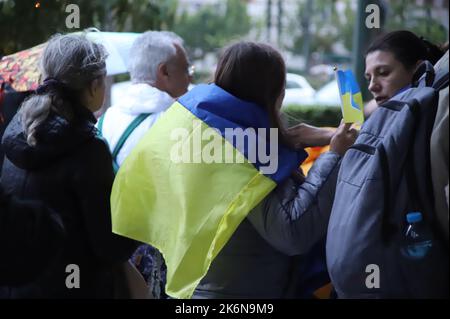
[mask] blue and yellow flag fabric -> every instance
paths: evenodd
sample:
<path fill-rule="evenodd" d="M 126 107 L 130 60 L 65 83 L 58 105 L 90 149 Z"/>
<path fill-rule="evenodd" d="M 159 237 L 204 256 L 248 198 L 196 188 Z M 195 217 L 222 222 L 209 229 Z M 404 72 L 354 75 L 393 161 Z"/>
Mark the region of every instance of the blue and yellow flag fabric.
<path fill-rule="evenodd" d="M 154 246 L 163 254 L 167 267 L 166 293 L 173 298 L 190 298 L 199 282 L 206 275 L 211 263 L 249 212 L 299 165 L 308 155 L 303 151 L 295 152 L 280 145 L 272 137 L 267 113 L 259 106 L 236 98 L 215 85 L 198 85 L 172 105 L 144 136 L 122 165 L 114 182 L 111 199 L 113 232 Z"/>
<path fill-rule="evenodd" d="M 364 122 L 363 103 L 362 95 L 360 89 L 356 80 L 351 70 L 342 71 L 337 69 L 336 76 L 341 98 L 341 104 L 344 122 L 347 123 L 357 123 L 361 124 Z"/>

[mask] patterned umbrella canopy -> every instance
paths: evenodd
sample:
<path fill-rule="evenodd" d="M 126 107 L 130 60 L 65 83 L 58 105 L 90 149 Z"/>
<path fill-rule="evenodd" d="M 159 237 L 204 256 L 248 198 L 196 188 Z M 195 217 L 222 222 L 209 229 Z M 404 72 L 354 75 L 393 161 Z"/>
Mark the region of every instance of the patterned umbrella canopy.
<path fill-rule="evenodd" d="M 39 60 L 41 55 L 45 47 L 46 42 L 37 46 L 3 57 L 0 61 L 0 88 L 5 83 L 9 83 L 14 90 L 22 92 L 36 89 L 40 81 Z M 108 57 L 106 61 L 107 74 L 110 75 L 118 74 L 127 72 L 127 63 L 129 52 L 134 41 L 140 34 L 136 33 L 108 32 L 88 32 L 86 35 L 88 39 L 104 45 L 108 53 Z"/>
<path fill-rule="evenodd" d="M 21 92 L 36 89 L 38 85 L 40 77 L 39 66 L 39 60 L 45 46 L 45 44 L 41 44 L 39 45 L 16 53 L 8 56 L 3 57 L 0 61 L 0 84 L 6 82 L 10 84 L 14 90 Z"/>

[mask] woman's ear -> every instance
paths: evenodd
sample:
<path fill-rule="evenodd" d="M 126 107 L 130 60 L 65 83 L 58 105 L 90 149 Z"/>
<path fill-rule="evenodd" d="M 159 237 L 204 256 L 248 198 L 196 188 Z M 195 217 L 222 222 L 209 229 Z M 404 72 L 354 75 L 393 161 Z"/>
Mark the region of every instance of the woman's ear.
<path fill-rule="evenodd" d="M 96 93 L 99 88 L 100 83 L 99 79 L 95 79 L 93 80 L 92 80 L 90 85 L 89 86 L 89 93 L 91 97 L 94 97 Z"/>

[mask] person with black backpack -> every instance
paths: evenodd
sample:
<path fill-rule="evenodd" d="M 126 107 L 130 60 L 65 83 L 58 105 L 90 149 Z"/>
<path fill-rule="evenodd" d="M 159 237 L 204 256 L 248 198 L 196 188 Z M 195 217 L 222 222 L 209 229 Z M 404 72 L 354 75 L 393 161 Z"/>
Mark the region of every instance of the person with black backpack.
<path fill-rule="evenodd" d="M 431 174 L 430 153 L 430 140 L 439 100 L 439 92 L 448 86 L 448 68 L 435 71 L 432 64 L 442 56 L 442 52 L 435 46 L 408 31 L 395 31 L 377 38 L 368 49 L 366 59 L 366 76 L 369 82 L 369 87 L 379 107 L 364 124 L 355 143 L 345 155 L 339 172 L 336 194 L 327 233 L 327 265 L 333 285 L 339 298 L 449 298 L 448 242 L 440 229 L 435 208 Z"/>
<path fill-rule="evenodd" d="M 125 280 L 119 269 L 129 258 L 137 245 L 134 241 L 112 233 L 110 204 L 109 199 L 114 177 L 110 154 L 106 143 L 98 137 L 93 113 L 100 108 L 104 101 L 107 52 L 102 45 L 91 42 L 82 34 L 57 35 L 48 41 L 41 57 L 41 66 L 43 81 L 33 94 L 22 103 L 19 111 L 10 122 L 2 138 L 2 146 L 5 153 L 5 159 L 2 170 L 1 184 L 5 192 L 23 200 L 38 200 L 55 211 L 64 223 L 67 235 L 61 255 L 36 281 L 19 286 L 8 286 L 0 288 L 7 291 L 7 298 L 111 298 L 120 293 L 115 285 Z"/>
<path fill-rule="evenodd" d="M 1 86 L 0 91 L 3 89 L 3 92 L 0 92 L 0 140 L 1 139 L 5 130 L 9 123 L 17 112 L 19 107 L 26 97 L 28 97 L 33 91 L 16 92 L 8 83 L 2 83 Z M 0 144 L 0 177 L 1 175 L 1 168 L 3 164 L 4 156 L 4 152 Z"/>

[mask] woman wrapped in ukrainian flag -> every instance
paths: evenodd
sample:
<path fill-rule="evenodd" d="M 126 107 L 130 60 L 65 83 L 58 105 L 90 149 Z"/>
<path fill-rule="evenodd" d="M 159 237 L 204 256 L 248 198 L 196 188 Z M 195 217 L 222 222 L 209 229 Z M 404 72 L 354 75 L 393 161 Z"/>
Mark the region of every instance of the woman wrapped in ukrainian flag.
<path fill-rule="evenodd" d="M 146 134 L 122 165 L 115 180 L 111 199 L 113 227 L 114 232 L 154 246 L 163 254 L 167 267 L 166 293 L 173 298 L 296 298 L 300 289 L 302 270 L 296 257 L 307 254 L 325 235 L 333 201 L 337 174 L 341 157 L 354 142 L 356 135 L 347 124 L 342 124 L 334 134 L 324 131 L 294 130 L 302 135 L 289 133 L 281 126 L 280 109 L 285 89 L 285 64 L 281 54 L 269 45 L 249 42 L 240 42 L 227 48 L 219 60 L 213 84 L 197 86 L 174 103 Z M 307 155 L 302 147 L 328 144 L 331 140 L 330 151 L 321 155 L 310 170 L 304 179 L 298 168 Z"/>

